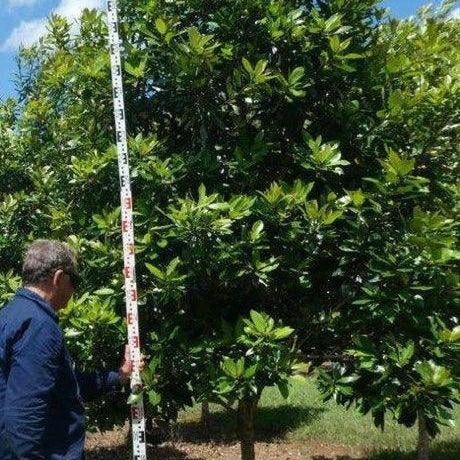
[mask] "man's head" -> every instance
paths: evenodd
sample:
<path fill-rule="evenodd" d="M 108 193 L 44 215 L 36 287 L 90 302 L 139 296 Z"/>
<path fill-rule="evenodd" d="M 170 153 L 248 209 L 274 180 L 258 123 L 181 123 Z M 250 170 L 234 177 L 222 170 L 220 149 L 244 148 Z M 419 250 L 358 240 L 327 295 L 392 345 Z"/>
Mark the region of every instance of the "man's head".
<path fill-rule="evenodd" d="M 76 258 L 71 249 L 64 243 L 52 240 L 37 240 L 30 245 L 25 255 L 22 271 L 22 277 L 24 286 L 37 292 L 43 297 L 57 310 L 66 306 L 76 287 L 78 280 L 78 276 Z"/>

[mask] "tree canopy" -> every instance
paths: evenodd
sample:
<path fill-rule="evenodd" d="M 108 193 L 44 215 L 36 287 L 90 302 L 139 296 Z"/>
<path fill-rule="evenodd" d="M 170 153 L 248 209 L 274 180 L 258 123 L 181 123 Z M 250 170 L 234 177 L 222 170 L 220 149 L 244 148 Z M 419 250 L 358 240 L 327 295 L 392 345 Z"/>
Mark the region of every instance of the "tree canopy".
<path fill-rule="evenodd" d="M 458 258 L 458 142 L 460 102 L 460 42 L 457 20 L 449 17 L 452 1 L 435 10 L 427 7 L 412 19 L 398 20 L 387 17 L 376 0 L 243 0 L 124 0 L 121 4 L 121 26 L 134 207 L 141 323 L 145 343 L 154 340 L 153 350 L 179 336 L 182 349 L 173 365 L 160 367 L 157 393 L 165 395 L 154 403 L 170 414 L 191 401 L 190 368 L 182 362 L 198 344 L 222 336 L 222 321 L 232 324 L 252 310 L 263 311 L 295 329 L 297 346 L 317 363 L 329 356 L 337 364 L 318 380 L 325 394 L 343 403 L 355 402 L 382 427 L 386 411 L 408 426 L 423 416 L 432 435 L 447 420 L 458 390 Z M 89 367 L 112 361 L 99 339 L 122 345 L 123 289 L 119 197 L 106 24 L 102 13 L 85 10 L 77 35 L 65 19 L 53 15 L 46 38 L 19 53 L 19 100 L 5 100 L 0 107 L 0 263 L 0 295 L 3 300 L 16 284 L 23 247 L 35 237 L 65 239 L 78 251 L 85 282 L 80 296 L 63 315 L 79 364 Z M 96 323 L 103 330 L 96 333 L 90 326 Z"/>

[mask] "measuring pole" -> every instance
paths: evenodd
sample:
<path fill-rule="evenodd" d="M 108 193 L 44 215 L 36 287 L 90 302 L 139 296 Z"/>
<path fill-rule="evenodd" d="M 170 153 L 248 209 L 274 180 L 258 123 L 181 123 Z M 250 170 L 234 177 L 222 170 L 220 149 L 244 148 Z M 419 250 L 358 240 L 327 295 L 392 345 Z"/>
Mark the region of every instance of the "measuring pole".
<path fill-rule="evenodd" d="M 128 335 L 133 371 L 131 378 L 131 392 L 135 393 L 140 390 L 141 382 L 139 366 L 141 357 L 140 351 L 137 294 L 135 263 L 134 231 L 132 205 L 133 201 L 131 191 L 124 103 L 120 46 L 118 27 L 117 0 L 107 0 L 107 15 L 113 94 L 113 98 L 120 185 L 122 232 L 124 263 L 124 271 L 127 319 L 128 327 Z M 131 405 L 133 456 L 133 460 L 146 460 L 145 418 L 142 396 L 138 402 Z"/>

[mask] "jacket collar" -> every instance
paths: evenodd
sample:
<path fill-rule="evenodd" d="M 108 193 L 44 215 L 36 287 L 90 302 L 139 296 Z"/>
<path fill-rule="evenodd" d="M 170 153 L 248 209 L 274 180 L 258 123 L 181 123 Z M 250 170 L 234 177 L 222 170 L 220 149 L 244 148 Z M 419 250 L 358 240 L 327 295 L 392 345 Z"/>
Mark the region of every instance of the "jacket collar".
<path fill-rule="evenodd" d="M 32 301 L 53 318 L 54 321 L 58 322 L 59 318 L 51 305 L 40 296 L 34 292 L 29 289 L 25 288 L 21 288 L 16 291 L 16 296 L 26 298 Z"/>

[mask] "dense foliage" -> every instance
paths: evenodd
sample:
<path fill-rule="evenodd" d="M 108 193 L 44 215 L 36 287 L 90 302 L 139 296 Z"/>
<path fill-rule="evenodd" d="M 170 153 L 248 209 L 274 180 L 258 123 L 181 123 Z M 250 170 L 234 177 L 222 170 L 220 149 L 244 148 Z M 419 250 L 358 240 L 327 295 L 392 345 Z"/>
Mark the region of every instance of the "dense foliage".
<path fill-rule="evenodd" d="M 222 0 L 210 1 L 124 0 L 121 7 L 125 80 L 135 209 L 142 331 L 147 344 L 153 332 L 152 360 L 165 352 L 173 365 L 157 363 L 158 384 L 151 399 L 160 412 L 171 415 L 200 395 L 201 384 L 191 391 L 193 350 L 220 337 L 222 319 L 233 325 L 252 310 L 262 311 L 296 329 L 297 342 L 306 355 L 336 356 L 341 363 L 319 379 L 324 393 L 343 403 L 356 402 L 382 426 L 387 410 L 408 426 L 423 416 L 432 435 L 446 419 L 458 390 L 457 262 L 458 206 L 458 141 L 460 102 L 460 43 L 457 20 L 449 19 L 449 3 L 436 11 L 427 8 L 416 18 L 401 21 L 385 18 L 378 1 Z M 88 324 L 81 316 L 96 315 L 103 339 L 121 345 L 119 318 L 123 313 L 118 185 L 106 33 L 103 14 L 85 10 L 77 36 L 63 18 L 52 17 L 48 35 L 35 46 L 20 52 L 19 102 L 8 99 L 0 106 L 0 262 L 5 271 L 0 278 L 2 300 L 16 282 L 6 270 L 18 271 L 23 246 L 37 236 L 67 240 L 79 253 L 85 282 L 85 311 L 66 318 L 77 339 L 80 364 L 93 365 L 99 335 L 87 334 Z M 198 366 L 212 385 L 222 381 L 223 375 Z M 176 342 L 181 353 L 170 356 Z M 239 360 L 229 351 L 228 359 Z"/>
<path fill-rule="evenodd" d="M 243 459 L 254 459 L 254 446 L 255 436 L 254 425 L 256 412 L 263 390 L 267 387 L 276 385 L 285 399 L 289 394 L 289 378 L 305 380 L 308 365 L 302 362 L 300 353 L 288 340 L 295 330 L 277 323 L 267 314 L 251 310 L 249 318 L 240 318 L 233 327 L 224 320 L 221 333 L 212 338 L 203 338 L 199 345 L 189 348 L 183 345 L 188 342 L 177 326 L 167 338 L 157 333 L 152 334 L 152 351 L 154 357 L 143 372 L 144 393 L 152 406 L 157 422 L 175 419 L 179 408 L 192 404 L 193 399 L 204 404 L 211 402 L 219 404 L 235 414 L 238 419 L 239 434 Z M 130 403 L 138 400 L 140 394 L 130 396 Z"/>

